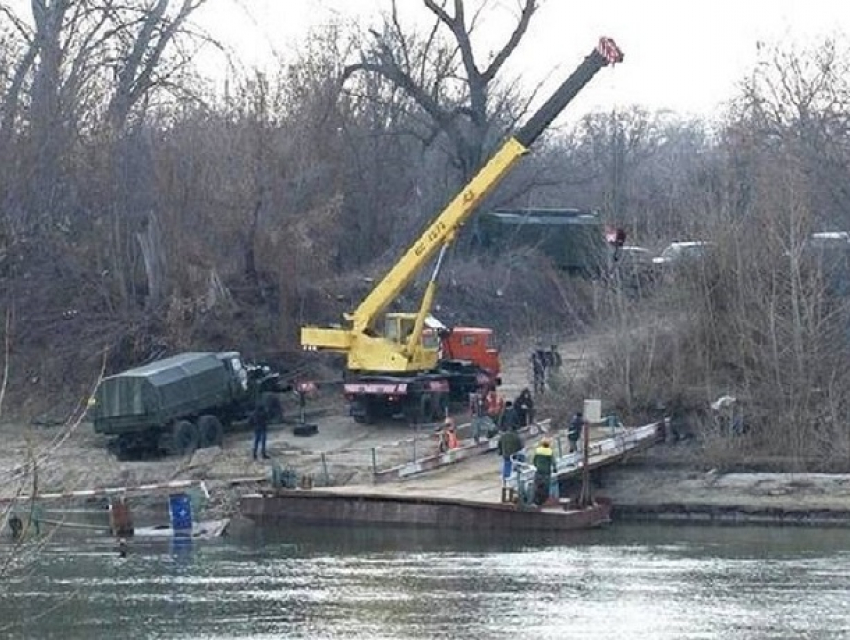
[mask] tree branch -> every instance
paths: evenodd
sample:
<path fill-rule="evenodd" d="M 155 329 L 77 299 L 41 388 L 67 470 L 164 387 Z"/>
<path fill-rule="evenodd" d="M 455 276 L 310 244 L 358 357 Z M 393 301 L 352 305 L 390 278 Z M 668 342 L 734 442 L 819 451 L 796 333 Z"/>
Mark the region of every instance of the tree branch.
<path fill-rule="evenodd" d="M 505 45 L 496 55 L 485 71 L 481 74 L 484 81 L 489 82 L 493 79 L 506 61 L 516 48 L 526 32 L 533 14 L 537 8 L 537 0 L 525 0 L 517 25 Z"/>

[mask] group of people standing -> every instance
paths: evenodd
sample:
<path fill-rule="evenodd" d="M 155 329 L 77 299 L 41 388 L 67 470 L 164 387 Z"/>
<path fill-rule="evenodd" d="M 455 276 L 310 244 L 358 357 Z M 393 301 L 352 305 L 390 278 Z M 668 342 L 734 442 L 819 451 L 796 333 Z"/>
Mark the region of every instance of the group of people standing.
<path fill-rule="evenodd" d="M 531 424 L 534 419 L 534 402 L 530 390 L 526 388 L 512 401 L 506 399 L 497 391 L 495 386 L 485 385 L 470 395 L 469 404 L 471 420 L 472 437 L 477 445 L 484 438 L 489 439 L 500 433 L 514 433 L 520 428 Z M 459 447 L 459 443 L 454 422 L 451 418 L 447 418 L 441 430 L 439 448 L 440 452 Z"/>
<path fill-rule="evenodd" d="M 509 432 L 532 423 L 534 419 L 534 403 L 530 390 L 526 388 L 512 401 L 506 401 L 498 392 L 494 386 L 484 386 L 470 396 L 470 410 L 472 425 L 472 436 L 476 443 L 480 442 L 482 437 L 492 437 L 501 432 Z"/>
<path fill-rule="evenodd" d="M 531 462 L 535 470 L 534 484 L 533 503 L 541 507 L 549 499 L 551 492 L 552 476 L 557 473 L 557 463 L 551 440 L 547 437 L 543 437 L 535 449 Z M 525 463 L 525 457 L 523 452 L 524 446 L 519 434 L 515 429 L 503 433 L 498 444 L 498 452 L 502 459 L 502 471 L 503 501 L 507 500 L 505 494 L 507 482 L 513 472 L 515 462 Z M 578 443 L 585 435 L 585 429 L 588 424 L 582 412 L 578 411 L 574 414 L 568 425 L 567 434 L 570 453 L 578 451 Z"/>
<path fill-rule="evenodd" d="M 551 382 L 551 375 L 559 370 L 562 365 L 562 359 L 557 346 L 553 344 L 547 349 L 539 347 L 532 350 L 530 358 L 532 373 L 533 385 L 535 394 L 543 394 Z"/>

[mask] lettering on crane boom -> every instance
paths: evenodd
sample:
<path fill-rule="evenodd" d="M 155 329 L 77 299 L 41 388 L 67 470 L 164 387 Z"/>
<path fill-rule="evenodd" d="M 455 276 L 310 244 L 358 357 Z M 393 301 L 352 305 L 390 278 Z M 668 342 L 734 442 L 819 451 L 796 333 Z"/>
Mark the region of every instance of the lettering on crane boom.
<path fill-rule="evenodd" d="M 418 258 L 426 251 L 428 245 L 440 239 L 447 227 L 446 223 L 442 221 L 439 221 L 434 224 L 433 228 L 428 231 L 425 237 L 421 242 L 417 244 L 413 251 Z"/>

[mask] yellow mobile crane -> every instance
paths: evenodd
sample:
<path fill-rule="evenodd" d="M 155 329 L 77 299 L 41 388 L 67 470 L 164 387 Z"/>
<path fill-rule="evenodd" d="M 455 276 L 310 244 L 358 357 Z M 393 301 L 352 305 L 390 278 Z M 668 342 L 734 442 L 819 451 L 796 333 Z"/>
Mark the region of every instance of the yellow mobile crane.
<path fill-rule="evenodd" d="M 306 350 L 325 350 L 345 353 L 347 357 L 347 373 L 344 387 L 355 421 L 368 422 L 403 411 L 409 418 L 416 420 L 443 417 L 449 399 L 458 380 L 469 380 L 469 372 L 440 366 L 440 345 L 438 340 L 423 340 L 423 334 L 436 292 L 436 282 L 447 249 L 483 198 L 490 193 L 556 117 L 601 68 L 621 62 L 623 55 L 613 40 L 601 37 L 597 46 L 524 125 L 511 136 L 437 217 L 353 312 L 344 315 L 345 324 L 342 328 L 301 327 L 301 345 Z M 408 313 L 384 313 L 393 301 L 435 255 L 437 259 L 417 312 Z M 469 362 L 470 371 L 477 368 L 475 362 Z"/>

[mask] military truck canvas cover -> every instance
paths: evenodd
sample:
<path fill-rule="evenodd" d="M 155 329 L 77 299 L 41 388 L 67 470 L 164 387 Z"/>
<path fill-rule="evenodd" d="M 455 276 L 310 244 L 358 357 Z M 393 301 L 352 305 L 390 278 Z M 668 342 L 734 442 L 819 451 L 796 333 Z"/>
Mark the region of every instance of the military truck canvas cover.
<path fill-rule="evenodd" d="M 481 214 L 480 229 L 483 246 L 491 250 L 504 251 L 521 247 L 533 247 L 550 257 L 559 269 L 591 275 L 597 275 L 605 263 L 607 252 L 603 224 L 598 214 L 591 211 L 577 209 L 527 208 L 523 209 L 490 211 Z"/>
<path fill-rule="evenodd" d="M 119 424 L 121 418 L 135 417 L 134 423 L 139 425 L 141 417 L 148 416 L 156 422 L 162 422 L 227 402 L 229 398 L 229 374 L 215 353 L 184 353 L 104 378 L 97 389 L 93 414 L 96 430 L 100 430 L 108 424 Z"/>

